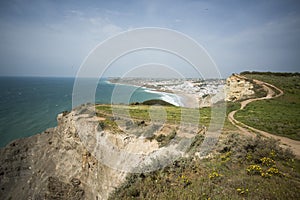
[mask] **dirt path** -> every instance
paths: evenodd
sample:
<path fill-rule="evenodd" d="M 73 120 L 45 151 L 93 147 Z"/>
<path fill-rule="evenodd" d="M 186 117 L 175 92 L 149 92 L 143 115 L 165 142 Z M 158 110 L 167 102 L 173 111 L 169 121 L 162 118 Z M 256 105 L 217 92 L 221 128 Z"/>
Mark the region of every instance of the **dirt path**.
<path fill-rule="evenodd" d="M 240 109 L 233 111 L 228 114 L 228 118 L 230 122 L 240 130 L 242 135 L 254 137 L 258 134 L 265 136 L 263 137 L 273 138 L 280 141 L 282 147 L 288 147 L 293 151 L 297 158 L 300 158 L 300 141 L 293 140 L 288 138 L 279 136 L 260 130 L 247 125 L 235 119 L 234 116 L 237 111 L 240 110 L 244 109 L 246 105 L 254 101 L 276 98 L 282 95 L 283 95 L 283 91 L 275 86 L 258 80 L 253 80 L 256 84 L 260 85 L 267 91 L 267 95 L 266 96 L 261 98 L 249 99 L 241 102 L 241 106 Z M 239 75 L 235 75 L 242 79 L 247 78 Z M 277 95 L 274 90 L 280 91 Z"/>

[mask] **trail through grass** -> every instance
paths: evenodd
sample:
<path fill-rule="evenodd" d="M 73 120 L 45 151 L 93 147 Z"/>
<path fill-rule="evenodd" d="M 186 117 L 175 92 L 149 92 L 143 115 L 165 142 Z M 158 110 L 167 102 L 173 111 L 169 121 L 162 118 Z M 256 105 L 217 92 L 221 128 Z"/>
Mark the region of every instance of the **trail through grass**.
<path fill-rule="evenodd" d="M 284 91 L 284 95 L 274 99 L 253 102 L 246 106 L 246 108 L 237 112 L 235 116 L 237 120 L 255 128 L 275 134 L 297 140 L 300 140 L 300 76 L 287 75 L 265 74 L 242 74 L 248 78 L 260 80 L 271 84 L 276 86 Z"/>

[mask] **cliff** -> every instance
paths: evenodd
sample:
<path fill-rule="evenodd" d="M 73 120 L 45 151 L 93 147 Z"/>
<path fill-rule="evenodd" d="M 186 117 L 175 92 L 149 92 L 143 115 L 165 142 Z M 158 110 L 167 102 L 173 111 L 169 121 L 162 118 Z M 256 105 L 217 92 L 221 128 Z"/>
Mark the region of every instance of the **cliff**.
<path fill-rule="evenodd" d="M 241 100 L 253 97 L 255 94 L 254 89 L 254 85 L 246 78 L 242 76 L 234 74 L 235 75 L 233 75 L 226 79 L 225 93 L 226 95 L 226 101 L 234 101 Z"/>
<path fill-rule="evenodd" d="M 126 175 L 126 172 L 119 171 L 108 167 L 102 164 L 86 149 L 86 145 L 79 136 L 79 128 L 82 132 L 88 128 L 85 124 L 76 122 L 84 121 L 86 122 L 93 117 L 85 113 L 81 114 L 82 107 L 69 113 L 65 112 L 57 116 L 58 126 L 47 130 L 40 134 L 27 138 L 16 140 L 0 150 L 0 199 L 107 199 L 110 192 L 121 183 Z"/>
<path fill-rule="evenodd" d="M 126 118 L 114 117 L 110 112 L 104 113 L 112 108 L 103 104 L 102 115 L 95 115 L 94 105 L 83 105 L 71 111 L 59 114 L 57 118 L 58 123 L 57 127 L 49 129 L 40 134 L 27 138 L 20 139 L 12 142 L 4 148 L 0 149 L 0 199 L 107 199 L 111 193 L 125 182 L 125 178 L 134 168 L 136 172 L 140 172 L 137 168 L 146 160 L 150 161 L 155 160 L 157 165 L 164 165 L 163 161 L 175 160 L 171 156 L 182 157 L 184 150 L 192 150 L 184 148 L 191 146 L 196 149 L 191 152 L 196 156 L 202 144 L 202 137 L 196 137 L 198 140 L 191 140 L 188 133 L 196 134 L 201 133 L 188 123 L 179 130 L 173 125 L 168 124 L 161 127 L 159 125 L 163 120 L 157 122 L 157 128 L 144 119 L 143 112 L 139 111 L 141 119 L 135 116 L 135 123 Z M 226 93 L 228 99 L 232 101 L 247 98 L 254 94 L 253 86 L 251 82 L 241 76 L 235 75 L 227 79 Z M 127 131 L 116 130 L 112 123 L 117 123 Z M 153 117 L 158 115 L 163 118 L 164 113 L 152 110 Z M 116 106 L 116 111 L 120 112 L 120 117 L 124 114 L 121 106 Z M 173 111 L 178 114 L 177 107 L 168 107 L 169 111 Z M 174 178 L 178 176 L 175 165 L 175 173 Z M 105 126 L 113 126 L 109 129 L 105 130 Z M 137 110 L 133 105 L 131 112 Z M 188 138 L 181 140 L 177 138 Z M 206 132 L 205 128 L 202 132 Z"/>

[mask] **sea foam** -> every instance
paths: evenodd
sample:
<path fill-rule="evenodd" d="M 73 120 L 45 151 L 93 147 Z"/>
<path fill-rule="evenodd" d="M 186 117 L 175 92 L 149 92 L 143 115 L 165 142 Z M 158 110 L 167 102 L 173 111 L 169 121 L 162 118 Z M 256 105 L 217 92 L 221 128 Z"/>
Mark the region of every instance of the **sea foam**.
<path fill-rule="evenodd" d="M 181 97 L 175 94 L 162 92 L 158 91 L 156 91 L 147 89 L 144 91 L 151 93 L 159 94 L 161 96 L 160 99 L 176 106 L 184 106 L 181 100 Z"/>

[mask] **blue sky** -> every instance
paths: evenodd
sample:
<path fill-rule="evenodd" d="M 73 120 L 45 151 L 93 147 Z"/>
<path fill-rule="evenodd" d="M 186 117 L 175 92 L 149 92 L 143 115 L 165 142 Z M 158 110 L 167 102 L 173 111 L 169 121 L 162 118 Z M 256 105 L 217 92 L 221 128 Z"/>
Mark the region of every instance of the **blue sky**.
<path fill-rule="evenodd" d="M 47 1 L 43 0 L 31 1 L 1 1 L 0 6 L 0 75 L 7 76 L 75 76 L 77 71 L 84 59 L 95 46 L 109 37 L 126 30 L 143 27 L 159 27 L 173 29 L 188 35 L 194 39 L 204 47 L 219 67 L 221 74 L 225 77 L 234 72 L 240 72 L 246 70 L 273 71 L 300 71 L 300 2 L 286 0 L 278 1 L 234 1 L 230 0 L 208 1 L 187 0 L 183 1 L 148 1 L 144 0 L 124 1 Z M 117 65 L 108 75 L 118 75 Z M 122 64 L 131 64 L 128 58 Z"/>

